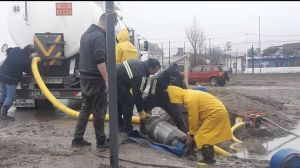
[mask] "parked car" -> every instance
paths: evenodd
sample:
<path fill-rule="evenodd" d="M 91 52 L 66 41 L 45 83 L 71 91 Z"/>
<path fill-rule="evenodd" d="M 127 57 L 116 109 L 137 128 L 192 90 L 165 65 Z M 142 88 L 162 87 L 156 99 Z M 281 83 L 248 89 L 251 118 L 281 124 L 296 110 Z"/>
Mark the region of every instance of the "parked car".
<path fill-rule="evenodd" d="M 222 65 L 200 65 L 193 67 L 188 73 L 188 82 L 193 85 L 197 83 L 198 82 L 207 82 L 211 84 L 209 85 L 216 86 L 224 86 L 229 79 L 230 78 L 227 73 L 224 72 L 223 67 Z"/>

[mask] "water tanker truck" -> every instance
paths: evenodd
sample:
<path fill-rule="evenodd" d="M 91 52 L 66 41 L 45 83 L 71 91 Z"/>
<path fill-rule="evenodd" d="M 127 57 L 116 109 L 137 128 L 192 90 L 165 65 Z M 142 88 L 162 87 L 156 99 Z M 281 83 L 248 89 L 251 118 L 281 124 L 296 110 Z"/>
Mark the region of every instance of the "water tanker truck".
<path fill-rule="evenodd" d="M 44 1 L 17 1 L 11 3 L 11 7 L 8 14 L 7 23 L 10 35 L 17 46 L 22 48 L 29 44 L 34 44 L 36 50 L 42 61 L 39 65 L 39 70 L 46 85 L 54 96 L 59 99 L 80 99 L 80 94 L 79 73 L 78 69 L 80 40 L 81 36 L 88 27 L 93 23 L 97 23 L 100 16 L 105 10 L 105 6 L 104 1 Z M 34 107 L 41 102 L 45 102 L 46 98 L 40 90 L 31 74 L 24 74 L 17 88 L 17 95 L 15 103 L 15 107 L 19 108 L 28 107 Z M 115 3 L 115 9 L 119 23 L 115 30 L 119 30 L 125 28 L 121 21 L 122 17 L 119 3 Z M 129 29 L 131 37 L 130 38 L 135 45 L 140 49 L 139 41 L 133 29 Z"/>

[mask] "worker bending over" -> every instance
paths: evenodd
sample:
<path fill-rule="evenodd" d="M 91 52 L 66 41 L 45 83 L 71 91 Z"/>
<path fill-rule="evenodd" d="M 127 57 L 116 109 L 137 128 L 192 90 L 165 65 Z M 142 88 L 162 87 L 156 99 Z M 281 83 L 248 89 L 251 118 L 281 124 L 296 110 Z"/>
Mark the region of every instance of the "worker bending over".
<path fill-rule="evenodd" d="M 15 100 L 16 96 L 16 92 L 17 86 L 22 77 L 23 72 L 28 73 L 26 74 L 31 73 L 31 60 L 34 53 L 35 55 L 35 50 L 33 45 L 29 44 L 22 49 L 18 47 L 10 48 L 7 49 L 6 52 L 7 57 L 5 59 L 0 69 L 0 105 L 1 113 L 0 118 L 4 120 L 10 120 L 14 121 L 15 117 L 8 116 L 8 111 L 13 104 Z"/>
<path fill-rule="evenodd" d="M 231 126 L 230 123 L 228 113 L 223 103 L 217 98 L 210 94 L 206 92 L 187 89 L 183 89 L 175 86 L 168 86 L 167 91 L 171 103 L 177 103 L 184 104 L 188 110 L 188 114 L 189 132 L 186 140 L 186 144 L 190 149 L 193 148 L 193 143 L 197 144 L 196 145 L 197 149 L 201 150 L 203 158 L 201 162 L 210 164 L 215 163 L 213 145 L 223 142 L 232 138 Z M 199 121 L 202 125 L 200 127 Z"/>
<path fill-rule="evenodd" d="M 145 98 L 145 110 L 146 112 L 150 112 L 154 107 L 160 107 L 166 111 L 170 116 L 177 127 L 179 129 L 185 133 L 187 133 L 187 129 L 182 112 L 180 111 L 180 107 L 176 104 L 171 103 L 168 95 L 165 91 L 169 85 L 173 85 L 178 86 L 185 89 L 187 88 L 186 85 L 183 80 L 183 76 L 180 74 L 178 65 L 177 63 L 173 63 L 166 69 L 154 76 L 153 80 L 151 80 L 150 87 L 148 94 Z"/>
<path fill-rule="evenodd" d="M 131 60 L 125 61 L 121 64 L 117 64 L 117 83 L 118 105 L 118 117 L 119 129 L 127 133 L 133 129 L 131 122 L 131 120 L 133 113 L 133 108 L 135 103 L 141 121 L 142 121 L 147 119 L 147 115 L 144 110 L 144 106 L 143 102 L 142 93 L 145 89 L 147 84 L 147 79 L 150 75 L 154 75 L 161 67 L 159 61 L 156 59 L 149 58 L 149 59 L 145 61 L 135 60 Z M 121 118 L 123 114 L 123 119 Z"/>

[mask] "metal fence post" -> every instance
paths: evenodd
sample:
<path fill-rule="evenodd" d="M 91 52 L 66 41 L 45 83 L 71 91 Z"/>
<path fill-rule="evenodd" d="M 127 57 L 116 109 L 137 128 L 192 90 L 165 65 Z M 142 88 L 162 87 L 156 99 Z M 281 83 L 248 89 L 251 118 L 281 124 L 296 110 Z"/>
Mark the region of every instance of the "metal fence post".
<path fill-rule="evenodd" d="M 109 79 L 108 91 L 109 95 L 108 94 L 109 100 L 109 114 L 110 118 L 109 125 L 110 149 L 110 166 L 113 168 L 118 168 L 119 166 L 119 161 L 118 140 L 117 133 L 118 121 L 117 114 L 118 116 L 117 107 L 117 83 L 116 66 L 115 45 L 115 21 L 114 2 L 112 1 L 106 1 L 105 3 L 106 21 L 106 31 L 107 55 L 108 57 L 107 64 Z"/>

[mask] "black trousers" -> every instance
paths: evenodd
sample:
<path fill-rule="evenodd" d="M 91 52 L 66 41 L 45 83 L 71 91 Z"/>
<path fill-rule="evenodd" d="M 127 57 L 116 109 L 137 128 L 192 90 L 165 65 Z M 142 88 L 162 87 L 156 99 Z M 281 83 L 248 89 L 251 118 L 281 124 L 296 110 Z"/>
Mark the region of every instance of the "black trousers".
<path fill-rule="evenodd" d="M 82 99 L 81 111 L 79 116 L 77 122 L 74 135 L 74 138 L 83 138 L 87 125 L 90 114 L 93 114 L 93 124 L 95 132 L 97 143 L 103 143 L 106 138 L 104 131 L 104 126 L 105 118 L 107 107 L 107 93 L 105 93 L 106 86 L 104 80 L 102 79 L 81 79 L 80 82 L 81 89 Z"/>
<path fill-rule="evenodd" d="M 133 115 L 134 101 L 132 94 L 130 93 L 130 89 L 129 89 L 121 84 L 118 83 L 117 87 L 118 103 L 118 123 L 119 127 L 123 127 L 123 129 L 127 132 L 132 130 L 133 128 L 131 121 Z"/>

